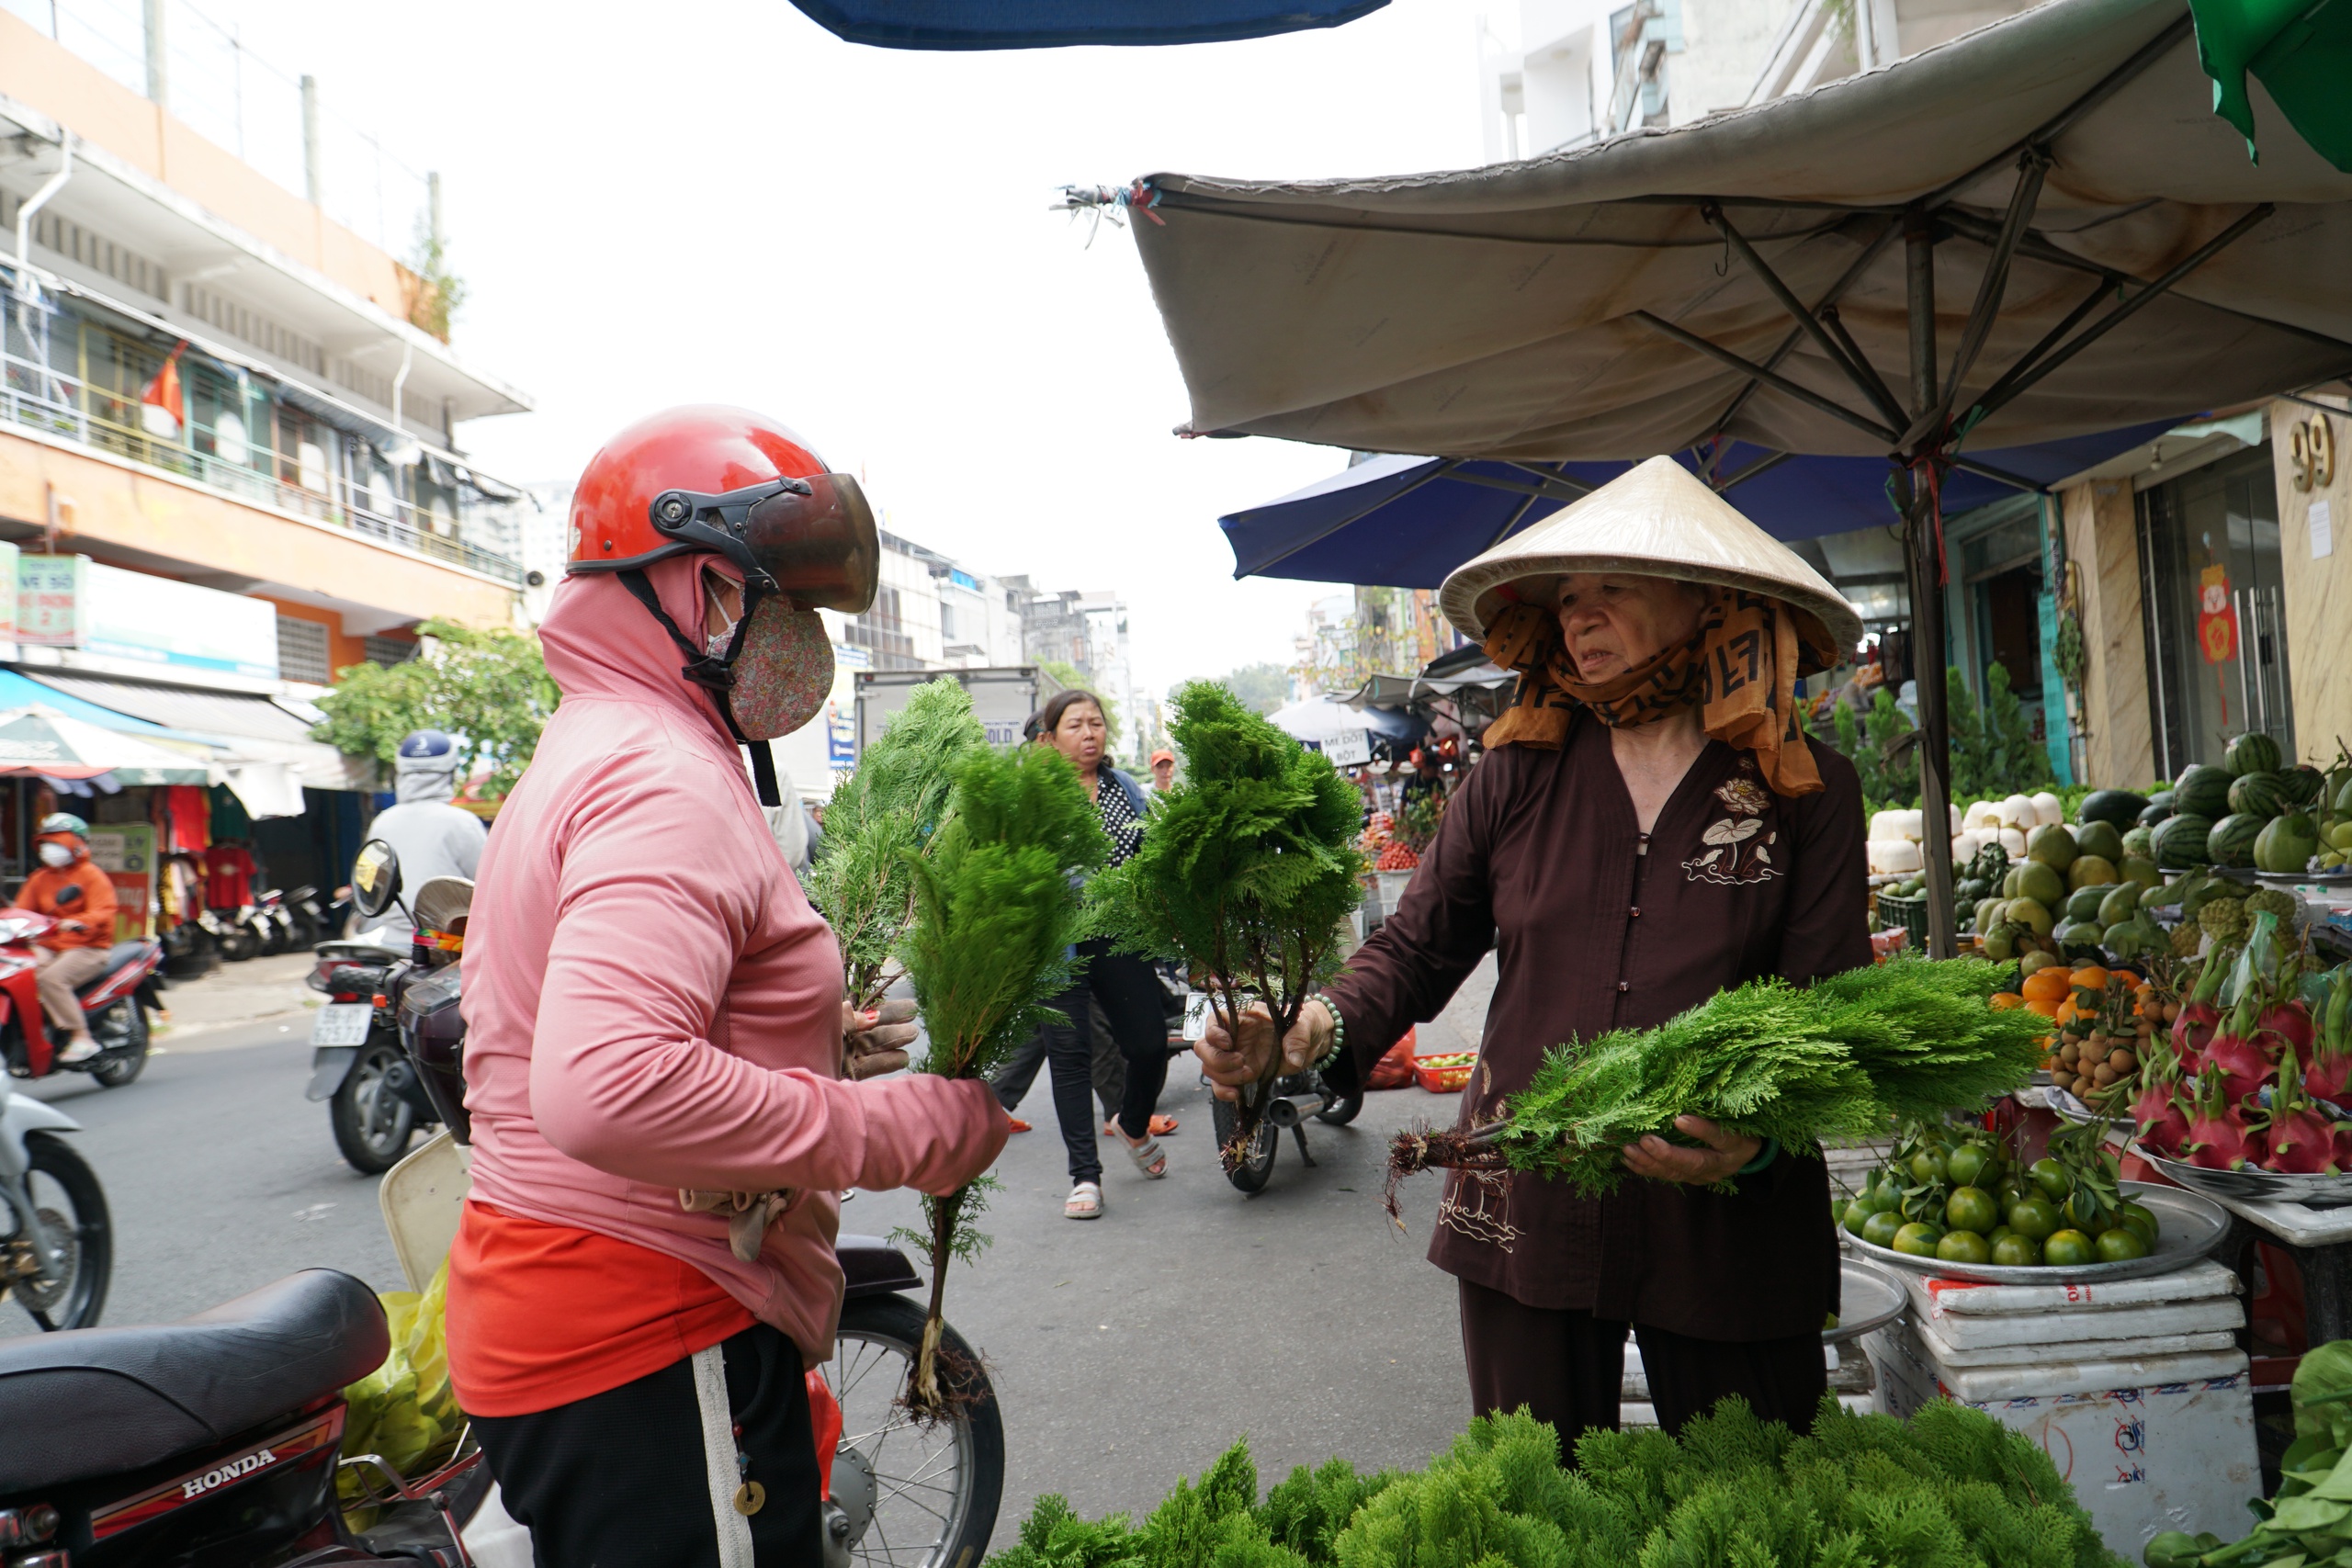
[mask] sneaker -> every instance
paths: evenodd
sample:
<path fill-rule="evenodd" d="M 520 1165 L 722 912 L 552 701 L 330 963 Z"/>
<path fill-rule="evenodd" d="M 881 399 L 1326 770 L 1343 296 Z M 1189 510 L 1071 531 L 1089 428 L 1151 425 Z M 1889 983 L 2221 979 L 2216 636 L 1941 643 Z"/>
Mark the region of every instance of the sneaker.
<path fill-rule="evenodd" d="M 93 1038 L 85 1034 L 71 1041 L 56 1057 L 57 1064 L 62 1066 L 74 1066 L 85 1063 L 102 1053 Z"/>

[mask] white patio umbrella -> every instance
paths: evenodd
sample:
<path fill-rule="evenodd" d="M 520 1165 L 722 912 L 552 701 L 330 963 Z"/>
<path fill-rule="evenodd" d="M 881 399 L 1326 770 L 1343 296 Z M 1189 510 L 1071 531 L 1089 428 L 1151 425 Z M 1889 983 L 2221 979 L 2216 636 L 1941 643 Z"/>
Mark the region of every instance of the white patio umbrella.
<path fill-rule="evenodd" d="M 213 771 L 207 761 L 36 705 L 0 711 L 0 775 L 85 780 L 111 774 L 115 783 L 126 786 L 209 783 Z"/>

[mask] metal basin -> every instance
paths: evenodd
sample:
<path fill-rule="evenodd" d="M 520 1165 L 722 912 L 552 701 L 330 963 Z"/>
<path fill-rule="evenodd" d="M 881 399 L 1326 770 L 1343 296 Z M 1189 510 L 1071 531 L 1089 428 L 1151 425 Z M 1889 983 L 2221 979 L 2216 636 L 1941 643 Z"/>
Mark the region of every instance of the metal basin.
<path fill-rule="evenodd" d="M 1824 1343 L 1840 1344 L 1853 1340 L 1894 1320 L 1908 1308 L 1907 1292 L 1900 1280 L 1874 1264 L 1852 1258 L 1841 1258 L 1841 1310 L 1838 1326 L 1823 1329 Z"/>
<path fill-rule="evenodd" d="M 2209 1169 L 2156 1155 L 2135 1140 L 2132 1145 L 2132 1151 L 2171 1179 L 2198 1192 L 2241 1201 L 2290 1201 L 2320 1208 L 2352 1206 L 2352 1175 L 2292 1175 L 2255 1168 L 2233 1171 Z"/>
<path fill-rule="evenodd" d="M 2092 1283 L 2155 1276 L 2180 1269 L 2212 1252 L 2226 1235 L 2231 1220 L 2227 1212 L 2199 1192 L 2135 1181 L 2120 1182 L 2122 1196 L 2145 1205 L 2156 1217 L 2159 1234 L 2155 1247 L 2146 1258 L 2121 1262 L 2089 1264 L 2073 1268 L 1974 1265 L 1917 1258 L 1873 1245 L 1840 1229 L 1845 1244 L 1851 1252 L 1908 1273 L 2002 1284 Z"/>

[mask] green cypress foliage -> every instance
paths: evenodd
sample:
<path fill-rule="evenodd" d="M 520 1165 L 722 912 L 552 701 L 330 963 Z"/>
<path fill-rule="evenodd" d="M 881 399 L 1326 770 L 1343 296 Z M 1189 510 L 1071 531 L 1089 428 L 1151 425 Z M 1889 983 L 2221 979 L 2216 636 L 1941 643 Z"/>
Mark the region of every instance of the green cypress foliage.
<path fill-rule="evenodd" d="M 867 749 L 856 771 L 835 792 L 826 812 L 826 852 L 808 871 L 805 891 L 833 929 L 842 949 L 847 998 L 860 1010 L 875 1007 L 894 976 L 888 972 L 892 953 L 914 912 L 916 879 L 910 855 L 922 856 L 935 844 L 947 810 L 956 763 L 987 743 L 966 691 L 953 679 L 943 678 L 914 687 L 906 708 L 892 717 L 882 737 Z"/>
<path fill-rule="evenodd" d="M 1653 1030 L 1615 1030 L 1584 1045 L 1564 1045 L 1550 1052 L 1527 1089 L 1507 1100 L 1509 1116 L 1492 1140 L 1510 1166 L 1566 1180 L 1582 1194 L 1611 1192 L 1621 1179 L 1620 1150 L 1645 1134 L 1666 1132 L 1684 1113 L 1711 1118 L 1731 1130 L 1809 1152 L 1825 1137 L 1875 1135 L 1894 1121 L 1970 1106 L 2026 1083 L 2039 1059 L 2041 1021 L 2023 1011 L 1995 1011 L 1986 1005 L 2004 972 L 1981 961 L 1900 958 L 1832 976 L 1803 990 L 1770 976 L 1730 988 Z"/>
<path fill-rule="evenodd" d="M 1340 926 L 1358 901 L 1362 858 L 1353 842 L 1362 817 L 1361 797 L 1320 754 L 1306 750 L 1216 682 L 1199 682 L 1179 689 L 1170 732 L 1186 762 L 1182 783 L 1154 801 L 1141 848 L 1126 863 L 1096 878 L 1091 893 L 1102 925 L 1130 950 L 1180 959 L 1207 981 L 1214 1005 L 1229 1030 L 1250 1001 L 1263 1002 L 1281 1034 L 1288 1032 L 1315 987 L 1336 974 Z M 1278 1055 L 1266 1080 L 1243 1089 L 1234 1146 L 1246 1147 L 1272 1090 Z"/>
<path fill-rule="evenodd" d="M 1070 983 L 1069 948 L 1086 933 L 1079 881 L 1105 859 L 1109 848 L 1096 810 L 1069 761 L 1049 746 L 1019 746 L 1001 752 L 982 744 L 954 763 L 948 814 L 924 847 L 900 850 L 913 881 L 913 919 L 898 948 L 924 1022 L 930 1046 L 915 1070 L 964 1079 L 983 1076 L 1049 1012 L 1045 1004 Z M 898 1233 L 927 1252 L 933 1276 L 929 1314 L 910 1395 L 912 1407 L 928 1413 L 944 1409 L 936 1366 L 946 1264 L 955 1257 L 971 1261 L 987 1241 L 972 1225 L 984 1204 L 987 1178 L 945 1197 L 923 1199 L 929 1234 Z"/>
<path fill-rule="evenodd" d="M 1091 1525 L 1077 1519 L 1060 1496 L 1040 1498 L 1016 1545 L 991 1559 L 988 1568 L 2121 1568 L 2038 1445 L 1978 1411 L 1939 1401 L 1910 1420 L 1851 1414 L 1826 1396 L 1808 1437 L 1758 1419 L 1735 1396 L 1672 1438 L 1656 1429 L 1586 1433 L 1575 1445 L 1577 1470 L 1562 1470 L 1555 1433 L 1523 1412 L 1478 1419 L 1422 1472 L 1360 1478 L 1342 1460 L 1295 1472 L 1253 1509 L 1254 1471 L 1244 1444 L 1228 1450 L 1197 1486 L 1182 1481 L 1139 1530 L 1120 1517 Z"/>

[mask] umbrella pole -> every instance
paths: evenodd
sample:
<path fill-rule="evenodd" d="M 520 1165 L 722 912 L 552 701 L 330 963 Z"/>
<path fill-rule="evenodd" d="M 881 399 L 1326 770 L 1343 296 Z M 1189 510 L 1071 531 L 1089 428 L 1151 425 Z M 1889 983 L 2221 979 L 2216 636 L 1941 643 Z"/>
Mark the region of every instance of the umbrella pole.
<path fill-rule="evenodd" d="M 1917 748 L 1923 820 L 1922 851 L 1927 891 L 1929 956 L 1947 960 L 1957 953 L 1950 826 L 1949 735 L 1939 490 L 1917 467 L 1909 468 L 1906 538 L 1912 596 L 1912 663 L 1916 683 L 1919 737 Z M 1927 212 L 1915 208 L 1905 219 L 1912 405 L 1917 418 L 1935 407 L 1939 397 L 1931 221 Z M 1928 438 L 1939 447 L 1943 438 L 1939 431 Z"/>

